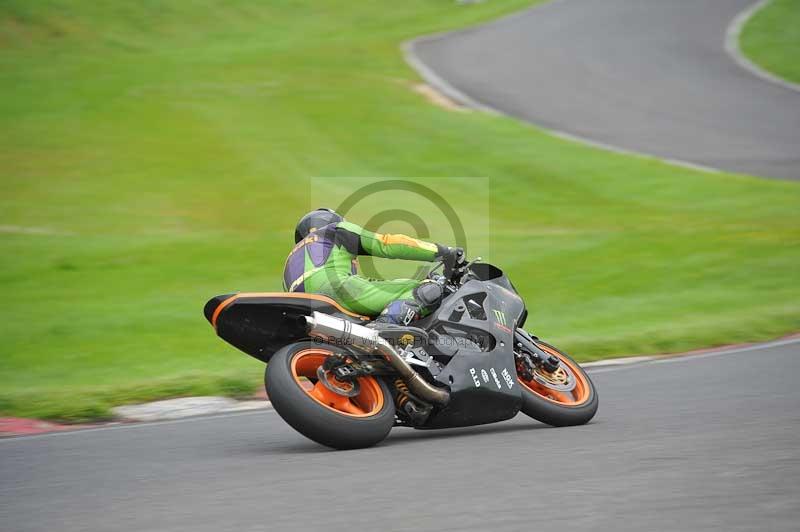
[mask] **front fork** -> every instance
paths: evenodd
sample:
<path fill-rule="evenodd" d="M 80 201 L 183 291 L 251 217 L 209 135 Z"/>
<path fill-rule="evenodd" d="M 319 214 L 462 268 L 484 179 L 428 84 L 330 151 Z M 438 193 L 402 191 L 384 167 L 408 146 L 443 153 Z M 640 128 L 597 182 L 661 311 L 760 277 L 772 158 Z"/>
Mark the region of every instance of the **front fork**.
<path fill-rule="evenodd" d="M 524 380 L 532 380 L 534 369 L 538 367 L 548 373 L 551 373 L 557 370 L 560 364 L 559 358 L 544 351 L 538 347 L 534 338 L 523 329 L 517 328 L 514 335 L 515 355 L 517 363 L 517 368 Z"/>

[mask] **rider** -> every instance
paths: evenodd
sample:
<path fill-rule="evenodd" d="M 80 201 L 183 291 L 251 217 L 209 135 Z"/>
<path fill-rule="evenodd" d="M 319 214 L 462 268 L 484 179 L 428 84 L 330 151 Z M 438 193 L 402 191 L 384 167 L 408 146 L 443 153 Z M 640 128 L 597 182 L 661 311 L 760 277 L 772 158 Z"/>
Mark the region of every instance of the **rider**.
<path fill-rule="evenodd" d="M 321 208 L 305 214 L 296 226 L 294 248 L 287 258 L 284 270 L 284 289 L 290 292 L 310 292 L 330 296 L 347 310 L 371 317 L 379 316 L 376 321 L 405 325 L 435 310 L 441 302 L 443 295 L 442 287 L 438 283 L 411 279 L 381 280 L 368 279 L 357 275 L 357 255 L 368 255 L 385 258 L 414 260 L 431 262 L 442 258 L 456 265 L 464 263 L 463 249 L 430 243 L 404 235 L 373 233 L 345 220 L 331 209 Z"/>

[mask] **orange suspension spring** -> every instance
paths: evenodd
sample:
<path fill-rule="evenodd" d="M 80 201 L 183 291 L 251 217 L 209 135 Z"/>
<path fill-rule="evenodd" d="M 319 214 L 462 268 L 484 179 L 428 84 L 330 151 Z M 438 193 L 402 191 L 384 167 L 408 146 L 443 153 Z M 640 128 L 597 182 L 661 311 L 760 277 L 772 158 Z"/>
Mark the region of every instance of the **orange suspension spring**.
<path fill-rule="evenodd" d="M 402 409 L 405 403 L 409 401 L 409 392 L 408 388 L 406 384 L 402 379 L 399 378 L 394 381 L 394 383 L 398 393 L 397 396 L 397 406 Z"/>

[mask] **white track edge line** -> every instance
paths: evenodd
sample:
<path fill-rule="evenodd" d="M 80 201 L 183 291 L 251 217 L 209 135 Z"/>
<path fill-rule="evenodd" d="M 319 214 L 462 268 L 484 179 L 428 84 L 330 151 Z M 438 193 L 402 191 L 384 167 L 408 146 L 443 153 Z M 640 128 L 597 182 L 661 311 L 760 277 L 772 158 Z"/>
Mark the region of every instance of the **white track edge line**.
<path fill-rule="evenodd" d="M 478 101 L 452 85 L 437 74 L 416 55 L 414 47 L 419 43 L 437 40 L 444 37 L 474 30 L 475 26 L 463 29 L 420 36 L 401 43 L 401 50 L 406 63 L 414 69 L 426 83 L 453 100 L 467 107 L 494 115 L 502 116 L 513 119 L 521 123 L 532 125 L 545 133 L 555 137 L 601 149 L 618 154 L 655 160 L 672 165 L 709 173 L 722 173 L 726 171 L 714 167 L 673 158 L 665 157 L 612 145 L 596 140 L 564 131 L 543 126 L 534 122 L 519 118 L 487 104 Z M 533 11 L 555 4 L 565 0 L 551 0 L 489 22 L 477 27 L 488 26 L 526 15 Z"/>
<path fill-rule="evenodd" d="M 793 91 L 800 92 L 800 85 L 784 79 L 766 70 L 754 63 L 743 54 L 740 45 L 740 41 L 741 33 L 746 23 L 759 11 L 767 6 L 773 0 L 760 0 L 737 14 L 727 28 L 725 36 L 725 50 L 732 59 L 742 68 L 759 78 L 763 80 Z"/>
<path fill-rule="evenodd" d="M 672 363 L 700 360 L 713 357 L 735 354 L 745 352 L 781 347 L 800 343 L 800 338 L 789 338 L 781 340 L 776 340 L 763 343 L 740 346 L 723 347 L 721 348 L 697 353 L 656 355 L 647 357 L 647 360 L 638 359 L 630 363 L 623 363 L 609 364 L 607 367 L 602 364 L 603 361 L 593 367 L 587 367 L 588 371 L 593 374 L 598 373 L 603 373 L 645 365 Z M 623 359 L 609 359 L 612 360 L 625 360 Z"/>
<path fill-rule="evenodd" d="M 272 412 L 276 411 L 272 408 L 266 408 L 243 411 L 237 411 L 221 412 L 210 414 L 189 416 L 184 418 L 171 419 L 167 420 L 135 422 L 101 425 L 88 428 L 78 428 L 71 430 L 56 431 L 37 434 L 10 436 L 0 438 L 0 446 L 5 442 L 17 441 L 22 439 L 26 440 L 89 433 L 100 431 L 105 431 L 131 429 L 161 425 L 170 425 L 198 421 L 209 420 L 217 418 L 230 418 Z"/>

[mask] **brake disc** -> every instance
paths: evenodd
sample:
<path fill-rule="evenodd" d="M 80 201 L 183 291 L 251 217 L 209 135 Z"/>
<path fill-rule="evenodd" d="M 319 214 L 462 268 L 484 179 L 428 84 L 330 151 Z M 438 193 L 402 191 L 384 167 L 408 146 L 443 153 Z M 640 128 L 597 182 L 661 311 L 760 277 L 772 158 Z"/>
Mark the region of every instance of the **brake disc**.
<path fill-rule="evenodd" d="M 550 373 L 544 371 L 538 368 L 533 371 L 533 376 L 536 381 L 550 389 L 562 392 L 568 392 L 573 390 L 576 385 L 576 380 L 570 369 L 561 364 L 554 372 Z"/>
<path fill-rule="evenodd" d="M 344 382 L 336 379 L 321 366 L 319 366 L 316 373 L 319 380 L 326 388 L 334 393 L 347 397 L 354 397 L 360 394 L 360 385 L 356 379 L 351 382 Z"/>

